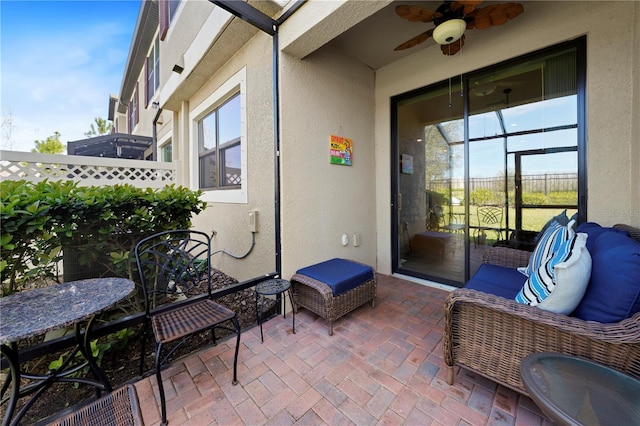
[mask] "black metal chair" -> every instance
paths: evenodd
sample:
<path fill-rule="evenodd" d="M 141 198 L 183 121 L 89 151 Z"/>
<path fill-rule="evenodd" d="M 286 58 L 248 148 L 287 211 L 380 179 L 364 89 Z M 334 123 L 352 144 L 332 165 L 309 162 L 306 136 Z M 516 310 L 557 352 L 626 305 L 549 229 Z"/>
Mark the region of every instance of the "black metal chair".
<path fill-rule="evenodd" d="M 496 241 L 500 240 L 502 236 L 503 226 L 502 227 L 503 217 L 503 208 L 498 206 L 478 206 L 477 210 L 478 226 L 475 230 L 475 246 L 484 245 L 487 239 L 487 231 L 495 232 L 496 236 Z"/>
<path fill-rule="evenodd" d="M 236 313 L 212 300 L 211 293 L 211 273 L 210 268 L 211 245 L 209 236 L 203 232 L 188 230 L 173 230 L 161 232 L 141 240 L 135 247 L 135 256 L 144 293 L 146 316 L 142 344 L 140 375 L 144 369 L 144 352 L 150 324 L 155 340 L 155 370 L 161 401 L 162 424 L 167 425 L 165 396 L 161 375 L 161 367 L 186 338 L 196 333 L 208 330 L 212 333 L 213 344 L 216 345 L 215 329 L 224 329 L 236 334 L 236 342 L 232 384 L 237 385 L 237 363 L 241 331 Z M 163 345 L 178 341 L 166 355 L 162 355 Z"/>

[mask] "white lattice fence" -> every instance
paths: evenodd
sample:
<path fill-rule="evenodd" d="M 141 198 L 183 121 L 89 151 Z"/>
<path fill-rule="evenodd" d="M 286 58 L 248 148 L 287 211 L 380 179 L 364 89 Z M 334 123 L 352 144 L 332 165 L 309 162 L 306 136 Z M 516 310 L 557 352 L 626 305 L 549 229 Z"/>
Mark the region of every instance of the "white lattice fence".
<path fill-rule="evenodd" d="M 39 181 L 46 179 L 53 180 L 69 180 L 78 181 L 81 185 L 90 186 L 111 185 L 127 183 L 140 188 L 159 188 L 176 182 L 176 169 L 174 163 L 122 159 L 44 154 L 10 151 L 0 151 L 0 179 Z"/>

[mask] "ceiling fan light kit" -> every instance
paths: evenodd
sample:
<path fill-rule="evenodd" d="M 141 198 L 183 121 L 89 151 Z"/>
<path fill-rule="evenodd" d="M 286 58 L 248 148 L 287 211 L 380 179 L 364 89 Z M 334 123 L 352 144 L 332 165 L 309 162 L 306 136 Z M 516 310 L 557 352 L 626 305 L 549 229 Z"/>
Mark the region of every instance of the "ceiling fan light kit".
<path fill-rule="evenodd" d="M 449 56 L 458 53 L 464 44 L 465 30 L 484 29 L 501 25 L 518 16 L 525 10 L 522 4 L 513 2 L 492 4 L 484 7 L 478 7 L 484 2 L 481 0 L 457 0 L 453 1 L 445 1 L 434 11 L 415 5 L 398 5 L 395 9 L 398 16 L 411 22 L 433 23 L 435 27 L 412 38 L 397 46 L 394 50 L 402 50 L 411 48 L 424 42 L 431 37 L 441 46 L 442 53 Z"/>
<path fill-rule="evenodd" d="M 464 33 L 467 26 L 467 23 L 462 19 L 451 19 L 438 25 L 433 31 L 433 38 L 435 42 L 441 45 L 449 44 L 454 42 L 460 39 Z"/>

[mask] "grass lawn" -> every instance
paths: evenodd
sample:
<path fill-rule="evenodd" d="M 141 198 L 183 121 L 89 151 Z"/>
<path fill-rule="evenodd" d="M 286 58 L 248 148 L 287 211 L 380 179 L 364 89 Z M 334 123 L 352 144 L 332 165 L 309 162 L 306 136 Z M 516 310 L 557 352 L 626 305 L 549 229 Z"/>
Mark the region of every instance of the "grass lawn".
<path fill-rule="evenodd" d="M 523 211 L 523 230 L 540 231 L 550 218 L 559 214 L 565 209 L 559 207 L 557 210 L 553 209 L 527 209 Z M 471 205 L 469 209 L 470 210 L 469 227 L 478 227 L 477 207 L 479 206 Z M 451 212 L 457 215 L 464 215 L 464 206 L 460 206 L 445 206 L 444 210 L 445 218 L 449 212 L 448 208 L 452 208 Z M 516 216 L 514 208 L 510 208 L 508 213 L 509 217 L 509 224 L 508 228 L 515 229 L 515 218 Z M 567 216 L 570 217 L 577 211 L 568 208 L 567 212 Z M 507 228 L 506 215 L 503 218 L 503 227 Z"/>

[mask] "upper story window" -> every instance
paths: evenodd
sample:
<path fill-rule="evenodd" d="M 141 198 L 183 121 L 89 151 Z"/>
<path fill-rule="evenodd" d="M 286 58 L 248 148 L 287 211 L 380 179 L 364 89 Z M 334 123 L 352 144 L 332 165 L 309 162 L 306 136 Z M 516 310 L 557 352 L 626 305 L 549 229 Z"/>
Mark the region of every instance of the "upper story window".
<path fill-rule="evenodd" d="M 148 105 L 159 87 L 159 38 L 156 38 L 155 42 L 146 60 L 145 66 L 146 74 L 146 104 Z"/>
<path fill-rule="evenodd" d="M 171 162 L 173 161 L 172 150 L 172 144 L 170 140 L 169 142 L 162 146 L 161 149 L 161 161 L 166 162 Z"/>
<path fill-rule="evenodd" d="M 182 0 L 160 0 L 159 5 L 159 14 L 160 36 L 160 40 L 164 40 L 165 37 L 171 22 Z"/>
<path fill-rule="evenodd" d="M 133 129 L 137 124 L 139 119 L 138 104 L 138 85 L 136 82 L 136 87 L 132 98 L 129 104 L 128 113 L 128 127 L 129 133 L 133 134 Z"/>
<path fill-rule="evenodd" d="M 199 187 L 203 189 L 215 189 L 238 188 L 242 182 L 241 157 L 241 128 L 240 93 L 237 93 L 216 108 L 198 122 L 199 160 Z"/>
<path fill-rule="evenodd" d="M 168 0 L 169 6 L 169 21 L 171 21 L 181 1 L 182 0 Z"/>

